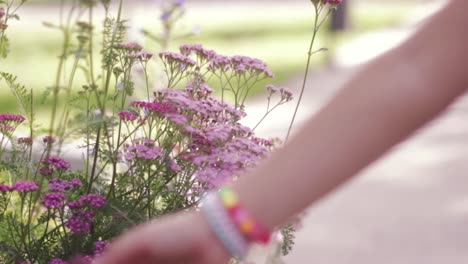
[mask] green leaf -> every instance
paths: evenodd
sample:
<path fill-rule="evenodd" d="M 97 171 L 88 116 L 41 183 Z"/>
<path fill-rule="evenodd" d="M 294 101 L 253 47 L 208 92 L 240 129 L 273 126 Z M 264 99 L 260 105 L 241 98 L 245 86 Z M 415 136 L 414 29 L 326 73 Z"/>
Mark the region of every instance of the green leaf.
<path fill-rule="evenodd" d="M 8 40 L 7 36 L 3 35 L 0 39 L 0 57 L 2 58 L 6 58 L 9 52 L 9 38 Z"/>
<path fill-rule="evenodd" d="M 14 19 L 19 21 L 20 19 L 19 15 L 15 14 L 11 14 L 13 15 L 9 15 L 10 20 L 11 19 Z"/>

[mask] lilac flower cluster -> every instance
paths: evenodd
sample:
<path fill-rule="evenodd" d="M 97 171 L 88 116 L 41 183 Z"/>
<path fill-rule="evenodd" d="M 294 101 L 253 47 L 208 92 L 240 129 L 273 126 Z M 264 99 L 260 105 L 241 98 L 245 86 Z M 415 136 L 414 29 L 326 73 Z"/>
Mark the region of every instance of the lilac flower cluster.
<path fill-rule="evenodd" d="M 14 114 L 0 114 L 0 123 L 5 124 L 12 124 L 10 123 L 20 124 L 25 121 L 25 118 L 23 116 Z"/>
<path fill-rule="evenodd" d="M 20 180 L 22 181 L 18 181 L 13 184 L 12 189 L 21 193 L 26 193 L 35 191 L 39 190 L 39 186 L 37 182 L 25 180 Z"/>
<path fill-rule="evenodd" d="M 72 233 L 77 234 L 86 234 L 90 232 L 91 227 L 94 222 L 95 210 L 101 208 L 107 204 L 106 198 L 96 194 L 89 194 L 80 197 L 77 201 L 72 201 L 67 204 L 72 211 L 72 215 L 65 225 Z"/>
<path fill-rule="evenodd" d="M 91 226 L 94 222 L 94 212 L 87 210 L 74 210 L 72 215 L 69 220 L 65 223 L 65 227 L 67 227 L 72 233 L 77 234 L 86 234 L 90 232 L 91 228 Z"/>
<path fill-rule="evenodd" d="M 94 247 L 93 256 L 96 257 L 100 256 L 110 245 L 110 243 L 106 241 L 98 241 L 94 243 Z"/>
<path fill-rule="evenodd" d="M 16 191 L 20 193 L 27 193 L 39 190 L 39 186 L 37 182 L 26 180 L 22 180 L 15 182 L 12 186 L 2 183 L 0 185 L 0 192 L 4 193 L 7 192 Z"/>
<path fill-rule="evenodd" d="M 161 150 L 152 139 L 143 138 L 134 140 L 132 145 L 126 145 L 124 148 L 124 156 L 125 160 L 131 162 L 137 160 L 144 160 L 149 161 L 164 156 Z"/>
<path fill-rule="evenodd" d="M 162 103 L 156 102 L 134 101 L 129 105 L 133 106 L 138 109 L 142 109 L 146 111 L 148 114 L 148 112 L 164 114 L 165 113 L 172 112 L 173 110 L 172 105 L 169 103 Z"/>
<path fill-rule="evenodd" d="M 138 118 L 138 114 L 134 113 L 135 112 L 125 111 L 121 111 L 123 112 L 119 112 L 118 115 L 123 121 L 133 122 L 134 121 Z"/>
<path fill-rule="evenodd" d="M 107 204 L 107 199 L 99 195 L 95 194 L 88 194 L 80 197 L 79 200 L 70 202 L 69 201 L 68 206 L 72 209 L 80 209 L 87 208 L 98 209 L 102 207 Z"/>
<path fill-rule="evenodd" d="M 32 145 L 33 141 L 32 137 L 21 137 L 17 139 L 17 143 L 20 144 L 29 146 Z"/>
<path fill-rule="evenodd" d="M 49 181 L 49 183 L 48 187 L 50 191 L 63 193 L 72 190 L 76 188 L 82 187 L 82 182 L 77 178 L 75 178 L 70 181 L 65 180 L 56 178 L 58 179 L 53 179 Z"/>
<path fill-rule="evenodd" d="M 77 178 L 75 178 L 70 181 L 65 180 L 56 178 L 49 181 L 48 188 L 51 192 L 44 195 L 42 202 L 43 206 L 49 209 L 60 209 L 64 207 L 66 198 L 66 192 L 70 191 L 82 186 L 82 182 Z"/>
<path fill-rule="evenodd" d="M 0 192 L 5 193 L 5 192 L 9 192 L 13 190 L 12 187 L 7 185 L 3 183 L 0 183 Z"/>
<path fill-rule="evenodd" d="M 278 87 L 274 85 L 270 84 L 266 86 L 266 87 L 268 94 L 268 98 L 271 98 L 271 96 L 278 92 L 280 93 L 281 99 L 280 103 L 292 101 L 291 100 L 293 99 L 292 93 L 290 89 L 286 87 Z"/>
<path fill-rule="evenodd" d="M 43 137 L 42 141 L 47 145 L 53 145 L 51 144 L 55 143 L 56 139 L 52 136 L 46 136 L 44 137 Z"/>
<path fill-rule="evenodd" d="M 49 209 L 56 208 L 54 209 L 59 209 L 64 207 L 64 203 L 65 199 L 66 198 L 64 193 L 48 193 L 46 194 L 45 194 L 42 202 L 43 206 Z"/>
<path fill-rule="evenodd" d="M 326 4 L 339 4 L 343 2 L 343 0 L 321 0 Z"/>
<path fill-rule="evenodd" d="M 71 168 L 71 164 L 60 157 L 53 156 L 46 159 L 45 159 L 40 162 L 41 166 L 42 167 L 39 167 L 38 171 L 40 174 L 48 176 L 57 171 L 59 172 L 63 172 L 70 169 Z"/>
<path fill-rule="evenodd" d="M 129 51 L 134 52 L 138 52 L 142 50 L 143 48 L 140 44 L 133 42 L 129 42 L 131 43 L 121 43 L 116 45 L 115 48 L 121 50 Z"/>
<path fill-rule="evenodd" d="M 166 68 L 166 71 L 177 71 L 181 73 L 191 70 L 195 65 L 196 67 L 197 63 L 189 57 L 173 52 L 164 51 L 159 53 L 159 56 L 164 64 Z"/>
<path fill-rule="evenodd" d="M 135 53 L 131 53 L 125 56 L 128 58 L 138 60 L 144 62 L 148 62 L 154 55 L 154 54 L 150 52 L 140 51 Z"/>
<path fill-rule="evenodd" d="M 199 60 L 199 64 L 204 64 L 202 63 L 208 62 L 216 58 L 219 55 L 213 50 L 205 49 L 202 45 L 198 44 L 185 44 L 180 46 L 180 51 L 182 55 L 187 56 L 196 55 L 196 56 Z"/>
<path fill-rule="evenodd" d="M 25 121 L 24 117 L 20 115 L 10 114 L 0 114 L 0 132 L 6 133 L 10 133 L 14 131 L 18 125 Z"/>

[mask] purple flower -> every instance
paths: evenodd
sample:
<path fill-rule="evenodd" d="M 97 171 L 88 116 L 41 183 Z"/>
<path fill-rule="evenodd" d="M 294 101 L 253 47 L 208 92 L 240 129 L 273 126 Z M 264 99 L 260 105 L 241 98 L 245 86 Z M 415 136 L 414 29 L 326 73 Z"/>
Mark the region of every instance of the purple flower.
<path fill-rule="evenodd" d="M 106 198 L 96 194 L 87 194 L 89 195 L 84 195 L 79 198 L 79 200 L 70 202 L 68 204 L 70 208 L 74 209 L 78 209 L 86 207 L 88 207 L 96 209 L 103 207 L 107 202 Z"/>
<path fill-rule="evenodd" d="M 62 193 L 48 193 L 44 195 L 44 197 L 42 203 L 44 206 L 45 207 L 50 209 L 53 208 L 62 208 L 64 205 L 65 195 Z"/>
<path fill-rule="evenodd" d="M 163 12 L 160 17 L 160 19 L 164 22 L 168 21 L 168 20 L 170 17 L 171 13 L 169 12 Z"/>
<path fill-rule="evenodd" d="M 50 136 L 47 136 L 43 137 L 43 142 L 49 145 L 55 142 L 56 140 L 54 137 Z"/>
<path fill-rule="evenodd" d="M 42 160 L 41 163 L 42 164 L 47 167 L 47 166 L 52 168 L 54 170 L 67 170 L 71 168 L 71 164 L 67 161 L 59 157 L 51 156 L 53 157 L 50 157 L 46 160 Z"/>
<path fill-rule="evenodd" d="M 142 50 L 143 48 L 140 44 L 133 42 L 129 42 L 131 43 L 120 44 L 116 45 L 116 48 L 119 49 L 130 51 L 134 51 L 138 52 Z"/>
<path fill-rule="evenodd" d="M 2 183 L 0 183 L 0 192 L 9 192 L 13 190 L 12 187 Z"/>
<path fill-rule="evenodd" d="M 74 187 L 82 187 L 83 185 L 83 184 L 80 179 L 76 178 L 74 178 L 70 181 Z"/>
<path fill-rule="evenodd" d="M 63 193 L 64 192 L 75 189 L 75 188 L 83 186 L 80 180 L 76 178 L 75 178 L 70 181 L 68 181 L 56 178 L 49 181 L 49 183 L 48 187 L 50 191 Z"/>
<path fill-rule="evenodd" d="M 110 243 L 105 241 L 98 241 L 94 243 L 94 247 L 93 256 L 96 257 L 102 254 L 107 247 L 109 247 Z"/>
<path fill-rule="evenodd" d="M 49 264 L 68 264 L 70 263 L 61 259 L 55 258 L 51 260 L 50 260 Z"/>
<path fill-rule="evenodd" d="M 20 115 L 10 114 L 0 114 L 0 123 L 5 124 L 11 124 L 13 123 L 17 125 L 20 124 L 25 121 L 25 119 L 24 117 Z"/>
<path fill-rule="evenodd" d="M 20 192 L 25 193 L 29 192 L 36 191 L 39 189 L 39 185 L 36 182 L 23 180 L 24 181 L 18 181 L 13 185 L 12 189 L 17 191 Z"/>
<path fill-rule="evenodd" d="M 134 121 L 138 118 L 138 115 L 136 113 L 128 111 L 123 111 L 119 113 L 118 114 L 118 115 L 122 120 L 127 121 L 133 122 Z"/>
<path fill-rule="evenodd" d="M 190 69 L 193 67 L 198 64 L 195 61 L 188 57 L 177 53 L 165 51 L 159 53 L 159 56 L 164 64 L 169 66 L 168 68 L 172 69 L 175 68 L 182 72 L 187 71 L 185 70 Z"/>
<path fill-rule="evenodd" d="M 187 0 L 176 0 L 175 3 L 175 5 L 180 6 L 184 5 L 186 1 Z"/>
<path fill-rule="evenodd" d="M 65 225 L 72 233 L 77 234 L 86 234 L 90 232 L 90 230 L 91 226 L 94 221 L 94 213 L 90 211 L 82 210 L 75 210 L 72 215 L 70 219 L 65 223 Z"/>
<path fill-rule="evenodd" d="M 125 151 L 124 154 L 124 158 L 128 161 L 132 161 L 136 159 L 153 160 L 159 157 L 163 157 L 163 154 L 158 146 L 156 146 L 153 140 L 142 138 L 144 139 L 139 139 L 135 140 L 133 145 L 128 145 L 124 147 Z"/>
<path fill-rule="evenodd" d="M 21 137 L 17 139 L 18 144 L 31 145 L 32 145 L 32 141 L 33 141 L 32 137 Z"/>
<path fill-rule="evenodd" d="M 328 4 L 339 4 L 343 2 L 343 0 L 322 0 L 323 3 Z"/>

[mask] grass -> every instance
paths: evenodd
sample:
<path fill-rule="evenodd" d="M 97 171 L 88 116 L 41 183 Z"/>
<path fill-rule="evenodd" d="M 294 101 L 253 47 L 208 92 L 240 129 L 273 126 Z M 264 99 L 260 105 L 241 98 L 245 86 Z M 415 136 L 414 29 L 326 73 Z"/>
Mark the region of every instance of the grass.
<path fill-rule="evenodd" d="M 281 8 L 270 7 L 264 12 L 248 12 L 239 6 L 239 10 L 227 10 L 212 8 L 197 8 L 189 9 L 188 17 L 180 27 L 180 31 L 191 30 L 191 25 L 199 24 L 203 31 L 200 35 L 173 42 L 171 49 L 175 49 L 181 42 L 201 43 L 220 52 L 228 55 L 241 54 L 259 58 L 268 63 L 277 76 L 273 83 L 284 83 L 303 69 L 306 60 L 305 56 L 311 32 L 312 10 L 297 7 L 288 11 Z M 11 26 L 9 36 L 12 42 L 10 57 L 0 65 L 0 70 L 7 71 L 19 76 L 19 80 L 38 95 L 54 83 L 55 73 L 61 40 L 60 34 L 52 29 L 43 27 L 40 23 L 41 19 L 54 20 L 54 16 L 59 17 L 52 5 L 47 8 L 31 9 L 24 10 L 25 22 L 17 22 Z M 375 5 L 357 6 L 352 10 L 351 17 L 353 31 L 340 36 L 338 45 L 350 40 L 363 32 L 380 28 L 384 26 L 398 25 L 405 19 L 410 9 L 398 3 L 383 6 Z M 150 15 L 146 9 L 132 9 L 137 25 L 142 25 L 150 31 L 157 32 L 160 28 L 150 25 L 157 25 L 157 17 Z M 5 84 L 0 82 L 0 112 L 14 112 L 16 103 Z M 329 33 L 322 31 L 317 47 L 328 46 Z M 148 50 L 158 52 L 157 43 L 147 42 L 145 46 Z M 314 66 L 320 65 L 326 60 L 323 54 L 314 58 Z M 36 106 L 41 110 L 47 109 L 51 102 L 46 100 L 44 104 Z M 253 94 L 260 92 L 267 81 L 256 87 Z M 84 80 L 77 79 L 76 90 L 80 87 L 80 81 Z M 34 12 L 45 12 L 42 15 Z"/>

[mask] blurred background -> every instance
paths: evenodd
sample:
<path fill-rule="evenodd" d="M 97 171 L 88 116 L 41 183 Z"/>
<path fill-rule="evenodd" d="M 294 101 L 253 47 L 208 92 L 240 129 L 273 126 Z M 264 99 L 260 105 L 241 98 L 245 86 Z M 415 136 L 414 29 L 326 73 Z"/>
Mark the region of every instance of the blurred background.
<path fill-rule="evenodd" d="M 439 263 L 468 264 L 468 139 L 468 99 L 462 97 L 441 116 L 406 142 L 395 148 L 384 158 L 366 170 L 357 178 L 307 211 L 303 218 L 293 251 L 284 259 L 285 263 L 364 264 L 370 263 L 389 264 Z M 246 55 L 264 60 L 276 75 L 275 83 L 289 87 L 297 94 L 301 87 L 307 52 L 312 31 L 313 11 L 309 0 L 268 1 L 264 0 L 251 1 L 243 0 L 230 1 L 186 0 L 184 15 L 174 28 L 175 39 L 170 40 L 168 48 L 174 50 L 182 43 L 198 43 L 227 55 Z M 369 60 L 404 41 L 429 16 L 441 8 L 447 2 L 442 0 L 345 0 L 346 4 L 320 32 L 316 47 L 327 47 L 329 51 L 314 55 L 304 100 L 300 109 L 296 128 L 319 109 Z M 19 76 L 18 80 L 39 94 L 53 84 L 61 40 L 59 32 L 43 26 L 42 22 L 57 23 L 59 16 L 58 1 L 36 1 L 26 4 L 19 13 L 21 20 L 10 25 L 9 36 L 12 43 L 10 55 L 0 68 Z M 161 49 L 161 44 L 142 35 L 142 28 L 153 35 L 162 31 L 160 1 L 125 0 L 124 16 L 129 19 L 129 40 L 143 43 L 146 49 L 156 53 Z M 284 137 L 294 106 L 295 101 L 279 110 L 264 122 L 257 132 L 264 136 Z M 253 126 L 265 112 L 265 96 L 263 88 L 266 83 L 261 83 L 256 89 L 247 105 L 248 117 L 244 123 Z M 8 87 L 0 86 L 0 112 L 12 112 L 17 107 Z M 49 106 L 47 101 L 37 106 L 45 113 Z M 266 255 L 267 250 L 258 249 L 256 255 Z M 287 190 L 277 196 L 293 195 Z"/>

